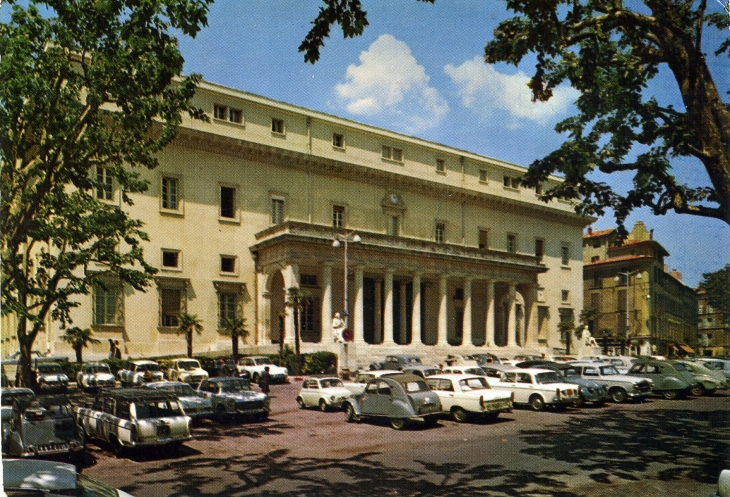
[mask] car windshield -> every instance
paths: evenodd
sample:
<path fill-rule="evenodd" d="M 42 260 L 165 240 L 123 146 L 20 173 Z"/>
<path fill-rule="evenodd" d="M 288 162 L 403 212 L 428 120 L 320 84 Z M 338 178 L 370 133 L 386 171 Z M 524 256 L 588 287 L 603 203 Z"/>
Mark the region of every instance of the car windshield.
<path fill-rule="evenodd" d="M 194 361 L 190 360 L 192 361 L 183 361 L 179 362 L 179 368 L 188 371 L 198 369 L 200 366 L 198 362 Z"/>
<path fill-rule="evenodd" d="M 577 369 L 573 368 L 561 368 L 561 371 L 562 375 L 567 376 L 579 376 L 579 372 Z"/>
<path fill-rule="evenodd" d="M 412 357 L 407 359 L 407 363 L 410 364 L 420 364 L 421 362 L 420 358 L 416 357 Z"/>
<path fill-rule="evenodd" d="M 476 367 L 472 367 L 474 368 L 466 368 L 462 371 L 467 374 L 484 375 L 484 370 L 481 370 L 483 369 Z"/>
<path fill-rule="evenodd" d="M 88 365 L 86 368 L 86 372 L 89 373 L 107 373 L 111 374 L 110 371 L 109 367 L 105 365 L 100 364 L 98 365 Z"/>
<path fill-rule="evenodd" d="M 406 392 L 411 393 L 419 392 L 424 391 L 428 391 L 430 390 L 428 386 L 425 381 L 410 381 L 404 384 Z"/>
<path fill-rule="evenodd" d="M 164 417 L 175 416 L 181 415 L 181 410 L 177 401 L 173 400 L 150 400 L 152 401 L 135 402 L 134 406 L 135 412 L 135 417 L 138 419 L 144 419 Z"/>
<path fill-rule="evenodd" d="M 422 371 L 424 376 L 430 376 L 438 374 L 439 374 L 442 372 L 438 369 L 434 368 L 432 369 L 427 369 Z"/>
<path fill-rule="evenodd" d="M 342 387 L 344 386 L 342 381 L 338 379 L 326 379 L 321 381 L 321 384 L 322 388 L 331 388 Z"/>
<path fill-rule="evenodd" d="M 51 374 L 58 374 L 62 373 L 62 369 L 61 369 L 60 365 L 54 364 L 40 364 L 37 366 L 37 370 L 42 373 Z"/>
<path fill-rule="evenodd" d="M 374 376 L 375 375 L 367 374 L 361 374 L 356 377 L 355 382 L 356 383 L 366 383 L 371 380 Z"/>
<path fill-rule="evenodd" d="M 674 363 L 674 367 L 679 371 L 688 371 L 688 369 L 685 364 L 681 363 Z"/>
<path fill-rule="evenodd" d="M 253 361 L 258 365 L 273 365 L 272 361 L 268 358 L 258 358 Z"/>
<path fill-rule="evenodd" d="M 196 395 L 195 390 L 188 384 L 177 384 L 162 388 L 164 390 L 169 391 L 173 393 L 178 396 L 192 396 Z"/>
<path fill-rule="evenodd" d="M 234 381 L 220 382 L 220 389 L 222 393 L 236 393 L 246 391 L 251 391 L 250 385 L 247 381 L 239 380 L 232 380 Z"/>
<path fill-rule="evenodd" d="M 467 391 L 485 389 L 491 388 L 483 377 L 477 377 L 475 378 L 470 378 L 458 381 L 462 391 Z"/>
<path fill-rule="evenodd" d="M 3 393 L 1 399 L 1 404 L 4 406 L 12 406 L 15 399 L 25 399 L 32 398 L 36 395 L 31 391 L 23 391 L 25 392 L 11 393 Z"/>
<path fill-rule="evenodd" d="M 537 373 L 536 378 L 537 383 L 542 384 L 560 383 L 562 381 L 558 374 L 554 372 L 546 372 L 542 373 Z"/>
<path fill-rule="evenodd" d="M 620 375 L 620 372 L 613 366 L 603 366 L 599 368 L 599 369 L 602 375 Z"/>
<path fill-rule="evenodd" d="M 158 371 L 159 369 L 159 365 L 157 364 L 141 364 L 143 365 L 138 365 L 137 368 L 140 371 Z"/>

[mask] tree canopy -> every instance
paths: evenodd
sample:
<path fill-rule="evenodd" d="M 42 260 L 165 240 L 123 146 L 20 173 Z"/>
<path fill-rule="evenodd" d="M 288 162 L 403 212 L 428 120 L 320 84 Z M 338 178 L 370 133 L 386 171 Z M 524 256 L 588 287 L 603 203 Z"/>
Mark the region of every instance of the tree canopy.
<path fill-rule="evenodd" d="M 565 179 L 560 185 L 544 190 L 541 197 L 545 202 L 558 197 L 577 201 L 579 214 L 601 215 L 612 208 L 621 233 L 625 235 L 624 220 L 635 207 L 647 206 L 657 215 L 673 212 L 719 219 L 730 225 L 730 109 L 721 97 L 708 64 L 703 39 L 706 29 L 728 32 L 730 17 L 719 7 L 710 12 L 706 0 L 646 0 L 626 3 L 619 0 L 504 0 L 515 16 L 501 22 L 484 49 L 486 63 L 504 62 L 516 65 L 532 56 L 537 60 L 529 85 L 534 101 L 547 101 L 559 85 L 567 83 L 580 92 L 575 104 L 579 113 L 558 123 L 556 130 L 568 136 L 560 148 L 531 163 L 522 185 L 535 187 L 555 172 Z M 306 61 L 315 63 L 332 24 L 339 23 L 346 38 L 359 35 L 367 25 L 367 16 L 358 0 L 323 0 L 324 5 L 300 48 Z M 649 82 L 662 71 L 672 75 L 682 100 L 682 108 L 660 103 L 648 90 Z M 686 185 L 676 178 L 680 157 L 696 158 L 707 172 L 709 183 L 701 186 Z M 623 193 L 590 175 L 595 171 L 606 173 L 626 172 L 633 175 L 633 185 Z M 715 56 L 730 56 L 730 38 L 720 35 Z"/>
<path fill-rule="evenodd" d="M 703 273 L 703 279 L 700 283 L 700 289 L 704 290 L 704 295 L 708 303 L 715 312 L 722 314 L 725 322 L 730 322 L 730 263 L 723 268 L 715 272 Z"/>
<path fill-rule="evenodd" d="M 64 325 L 71 321 L 70 310 L 79 304 L 73 297 L 89 293 L 93 285 L 104 287 L 112 280 L 143 291 L 156 270 L 144 261 L 141 243 L 147 239 L 140 221 L 131 219 L 124 207 L 133 204 L 129 194 L 146 190 L 147 186 L 133 166 L 152 168 L 157 165 L 155 154 L 173 139 L 184 112 L 201 119 L 204 113 L 190 104 L 199 76 L 181 77 L 183 61 L 175 35 L 194 36 L 206 24 L 209 0 L 104 0 L 10 0 L 10 21 L 0 26 L 0 108 L 2 197 L 0 201 L 0 228 L 2 232 L 2 313 L 16 315 L 20 357 L 21 384 L 29 382 L 29 355 L 33 342 L 49 315 Z"/>

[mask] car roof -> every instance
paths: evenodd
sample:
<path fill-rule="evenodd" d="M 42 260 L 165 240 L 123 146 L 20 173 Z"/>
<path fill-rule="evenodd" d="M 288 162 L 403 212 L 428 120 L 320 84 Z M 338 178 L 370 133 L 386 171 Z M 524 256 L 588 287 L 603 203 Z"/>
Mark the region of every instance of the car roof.
<path fill-rule="evenodd" d="M 166 381 L 162 381 L 150 382 L 142 385 L 147 388 L 154 388 L 170 386 L 189 385 L 189 384 L 184 382 L 178 381 L 168 381 L 164 380 Z"/>
<path fill-rule="evenodd" d="M 463 373 L 465 374 L 457 373 L 445 373 L 443 374 L 439 374 L 430 376 L 425 380 L 436 379 L 443 379 L 460 380 L 470 378 L 474 378 L 485 379 L 483 376 L 471 374 Z"/>
<path fill-rule="evenodd" d="M 386 378 L 391 379 L 399 383 L 403 384 L 413 382 L 421 382 L 425 379 L 416 375 L 405 373 L 397 373 L 399 374 L 387 375 Z"/>
<path fill-rule="evenodd" d="M 526 372 L 535 374 L 542 373 L 555 373 L 555 370 L 551 369 L 537 368 L 521 368 L 513 370 L 507 372 Z"/>
<path fill-rule="evenodd" d="M 71 464 L 47 460 L 35 459 L 3 459 L 3 485 L 7 488 L 20 488 L 41 489 L 55 491 L 63 491 L 77 488 L 75 466 Z"/>
<path fill-rule="evenodd" d="M 361 375 L 370 374 L 376 377 L 385 376 L 383 375 L 399 374 L 403 372 L 396 370 L 361 370 L 356 374 Z"/>
<path fill-rule="evenodd" d="M 156 361 L 152 360 L 135 360 L 131 362 L 134 364 L 158 364 Z"/>
<path fill-rule="evenodd" d="M 243 381 L 248 382 L 250 381 L 246 378 L 240 377 L 222 376 L 224 377 L 214 377 L 203 380 L 207 382 L 219 383 L 223 383 L 235 381 Z"/>
<path fill-rule="evenodd" d="M 142 400 L 176 400 L 177 397 L 173 394 L 168 392 L 152 389 L 130 388 L 121 388 L 117 389 L 112 389 L 104 390 L 98 395 L 111 397 L 116 399 L 129 401 Z"/>

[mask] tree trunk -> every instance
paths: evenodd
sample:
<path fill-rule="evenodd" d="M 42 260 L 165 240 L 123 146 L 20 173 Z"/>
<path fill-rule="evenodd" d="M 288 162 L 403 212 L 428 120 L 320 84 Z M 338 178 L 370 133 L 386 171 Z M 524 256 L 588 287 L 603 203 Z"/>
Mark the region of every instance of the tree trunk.
<path fill-rule="evenodd" d="M 190 329 L 186 331 L 187 351 L 187 357 L 192 358 L 193 356 L 193 333 L 191 329 Z"/>
<path fill-rule="evenodd" d="M 300 309 L 295 309 L 295 345 L 296 367 L 297 369 L 296 374 L 300 374 L 301 372 L 300 342 L 301 329 L 302 325 L 301 319 L 302 317 L 302 313 Z"/>
<path fill-rule="evenodd" d="M 239 353 L 238 344 L 239 346 L 239 340 L 238 333 L 234 331 L 231 333 L 232 347 L 232 355 L 235 361 L 237 362 Z"/>
<path fill-rule="evenodd" d="M 76 346 L 78 347 L 74 347 L 76 357 L 76 361 L 79 365 L 80 364 L 83 362 L 82 359 L 82 352 L 83 346 Z"/>

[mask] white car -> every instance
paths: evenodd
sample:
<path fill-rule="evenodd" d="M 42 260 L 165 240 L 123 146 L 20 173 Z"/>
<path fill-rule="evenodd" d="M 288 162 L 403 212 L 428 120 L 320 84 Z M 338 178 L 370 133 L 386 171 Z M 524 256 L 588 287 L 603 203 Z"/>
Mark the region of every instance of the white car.
<path fill-rule="evenodd" d="M 84 363 L 81 369 L 76 376 L 77 387 L 84 390 L 91 390 L 101 388 L 114 388 L 117 382 L 108 365 L 103 363 Z"/>
<path fill-rule="evenodd" d="M 171 360 L 169 368 L 167 372 L 168 379 L 171 381 L 178 381 L 193 384 L 197 384 L 206 379 L 208 379 L 209 375 L 201 366 L 198 360 L 190 358 L 179 358 Z"/>
<path fill-rule="evenodd" d="M 322 412 L 332 409 L 340 409 L 345 399 L 351 396 L 351 392 L 344 385 L 341 379 L 335 376 L 327 376 L 325 377 L 311 377 L 303 381 L 301 389 L 296 399 L 300 409 L 308 407 L 318 407 Z"/>
<path fill-rule="evenodd" d="M 359 371 L 356 376 L 352 381 L 347 381 L 343 382 L 343 386 L 351 392 L 351 395 L 358 395 L 364 392 L 366 385 L 371 379 L 383 376 L 401 373 L 401 371 L 395 370 L 370 370 L 368 371 Z"/>
<path fill-rule="evenodd" d="M 163 381 L 164 375 L 157 362 L 150 360 L 137 360 L 131 362 L 129 369 L 123 369 L 117 372 L 117 376 L 122 386 L 138 386 L 144 383 Z"/>
<path fill-rule="evenodd" d="M 512 392 L 506 390 L 492 389 L 484 376 L 464 374 L 443 374 L 427 377 L 426 381 L 432 391 L 438 395 L 443 413 L 451 415 L 456 422 L 465 422 L 469 416 L 477 416 L 494 419 L 502 412 L 512 412 Z"/>
<path fill-rule="evenodd" d="M 546 405 L 558 408 L 574 405 L 579 398 L 578 385 L 565 383 L 558 373 L 552 370 L 532 368 L 504 372 L 500 380 L 493 385 L 497 388 L 509 390 L 514 393 L 514 403 L 529 405 L 534 411 L 542 411 Z"/>
<path fill-rule="evenodd" d="M 269 374 L 271 378 L 271 382 L 280 383 L 284 383 L 288 381 L 288 370 L 284 367 L 276 366 L 268 357 L 262 356 L 251 356 L 238 359 L 237 368 L 239 375 L 245 374 L 247 371 L 253 383 L 258 383 L 259 379 L 267 366 L 269 369 Z"/>

